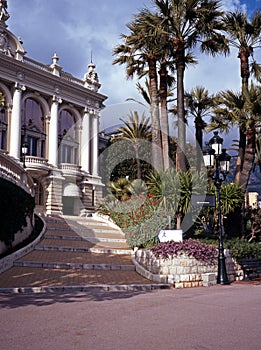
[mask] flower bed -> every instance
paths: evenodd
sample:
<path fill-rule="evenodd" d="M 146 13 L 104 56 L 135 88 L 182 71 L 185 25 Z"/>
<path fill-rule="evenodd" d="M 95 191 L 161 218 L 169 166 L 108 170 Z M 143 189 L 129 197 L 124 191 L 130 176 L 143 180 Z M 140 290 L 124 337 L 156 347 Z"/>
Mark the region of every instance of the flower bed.
<path fill-rule="evenodd" d="M 160 283 L 167 283 L 172 285 L 176 288 L 185 288 L 202 286 L 203 284 L 204 277 L 209 274 L 213 276 L 216 284 L 216 278 L 218 266 L 217 253 L 217 247 L 210 246 L 199 241 L 190 239 L 180 242 L 172 242 L 160 243 L 147 250 L 143 249 L 136 250 L 133 256 L 133 262 L 136 266 L 137 272 L 147 278 Z M 227 271 L 228 277 L 230 281 L 238 280 L 243 278 L 243 272 L 241 268 L 230 255 L 228 250 L 225 250 Z"/>

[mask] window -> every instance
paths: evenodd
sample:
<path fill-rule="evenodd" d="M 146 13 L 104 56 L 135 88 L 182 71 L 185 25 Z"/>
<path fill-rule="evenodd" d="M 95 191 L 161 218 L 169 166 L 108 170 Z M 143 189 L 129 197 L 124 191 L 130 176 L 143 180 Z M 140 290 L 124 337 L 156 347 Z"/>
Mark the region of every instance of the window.
<path fill-rule="evenodd" d="M 8 123 L 7 125 L 6 115 L 4 107 L 5 99 L 4 95 L 0 90 L 0 149 L 5 150 L 6 150 L 7 144 L 7 129 Z"/>
<path fill-rule="evenodd" d="M 28 155 L 38 157 L 45 157 L 45 147 L 46 139 L 45 128 L 45 124 L 44 120 L 43 113 L 41 106 L 37 101 L 31 98 L 25 99 L 23 118 L 23 122 L 21 134 L 22 134 L 21 143 L 27 142 L 28 146 Z"/>
<path fill-rule="evenodd" d="M 66 110 L 62 110 L 59 116 L 58 128 L 59 138 L 59 163 L 66 163 L 77 164 L 78 149 L 79 145 L 78 142 L 78 138 L 75 126 L 75 120 L 72 114 Z"/>
<path fill-rule="evenodd" d="M 38 155 L 37 148 L 39 143 L 37 138 L 30 136 L 28 136 L 26 141 L 28 145 L 28 152 L 27 154 L 32 156 L 36 156 Z"/>
<path fill-rule="evenodd" d="M 73 163 L 73 158 L 74 160 L 73 153 L 73 148 L 72 146 L 64 145 L 62 143 L 62 148 L 61 150 L 62 154 L 61 159 L 61 163 Z"/>

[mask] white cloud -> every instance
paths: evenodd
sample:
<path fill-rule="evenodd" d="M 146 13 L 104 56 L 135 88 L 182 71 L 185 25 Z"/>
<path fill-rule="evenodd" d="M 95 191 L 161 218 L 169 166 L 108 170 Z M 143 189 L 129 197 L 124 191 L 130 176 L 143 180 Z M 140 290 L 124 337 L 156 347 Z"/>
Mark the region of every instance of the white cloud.
<path fill-rule="evenodd" d="M 112 53 L 113 48 L 121 42 L 120 33 L 129 33 L 125 25 L 131 20 L 133 15 L 140 9 L 151 4 L 151 0 L 133 0 L 129 1 L 115 0 L 96 0 L 92 2 L 85 0 L 26 0 L 22 1 L 8 1 L 8 10 L 11 16 L 8 22 L 8 29 L 18 36 L 21 36 L 24 42 L 24 47 L 28 52 L 27 56 L 50 65 L 52 54 L 56 51 L 60 59 L 60 63 L 64 70 L 82 79 L 88 68 L 92 50 L 93 58 L 102 86 L 100 92 L 108 96 L 106 105 L 121 104 L 129 97 L 133 97 L 138 100 L 142 99 L 139 95 L 135 86 L 136 80 L 126 81 L 125 66 L 112 65 L 113 58 Z M 214 58 L 203 55 L 198 56 L 199 65 L 189 68 L 185 74 L 185 86 L 187 90 L 197 85 L 202 85 L 212 93 L 226 89 L 237 90 L 240 86 L 239 62 L 236 51 L 232 51 L 230 56 L 226 58 L 219 56 Z M 232 11 L 236 8 L 245 9 L 252 9 L 260 4 L 260 0 L 224 0 L 223 5 L 226 10 Z"/>

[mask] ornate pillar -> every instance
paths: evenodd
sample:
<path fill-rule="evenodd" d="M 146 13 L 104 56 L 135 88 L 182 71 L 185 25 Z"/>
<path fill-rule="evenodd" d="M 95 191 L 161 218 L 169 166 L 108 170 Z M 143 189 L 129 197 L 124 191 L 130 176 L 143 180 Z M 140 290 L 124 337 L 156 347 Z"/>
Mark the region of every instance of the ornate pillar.
<path fill-rule="evenodd" d="M 99 116 L 98 112 L 93 112 L 91 122 L 92 120 L 92 135 L 91 140 L 92 138 L 92 159 L 91 157 L 92 165 L 92 175 L 94 176 L 98 176 L 98 139 L 99 121 Z"/>
<path fill-rule="evenodd" d="M 53 96 L 53 98 L 51 108 L 51 113 L 49 129 L 49 133 L 48 152 L 48 162 L 52 165 L 56 167 L 58 166 L 58 109 L 59 105 L 62 101 L 61 99 L 56 97 L 57 96 Z"/>
<path fill-rule="evenodd" d="M 9 154 L 15 158 L 20 160 L 21 140 L 21 120 L 22 98 L 22 92 L 26 90 L 25 86 L 18 83 L 16 83 L 14 92 L 13 97 L 13 104 L 11 120 L 10 137 L 10 149 Z"/>
<path fill-rule="evenodd" d="M 63 206 L 62 201 L 62 193 L 64 178 L 62 175 L 62 171 L 58 169 L 58 112 L 59 104 L 63 101 L 56 96 L 53 96 L 50 114 L 50 117 L 47 117 L 47 126 L 48 140 L 47 151 L 48 163 L 52 165 L 53 167 L 46 178 L 44 183 L 45 189 L 45 206 L 46 214 L 51 215 L 58 215 L 62 214 L 62 210 Z"/>
<path fill-rule="evenodd" d="M 80 148 L 80 163 L 82 170 L 88 174 L 90 173 L 90 117 L 88 108 L 85 108 L 84 113 L 84 115 L 82 121 L 81 137 Z"/>

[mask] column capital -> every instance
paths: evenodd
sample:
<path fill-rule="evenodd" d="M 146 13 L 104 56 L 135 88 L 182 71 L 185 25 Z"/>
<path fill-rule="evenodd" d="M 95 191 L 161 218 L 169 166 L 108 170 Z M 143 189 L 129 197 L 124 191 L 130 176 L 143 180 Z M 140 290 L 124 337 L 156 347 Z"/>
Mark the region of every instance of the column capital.
<path fill-rule="evenodd" d="M 54 103 L 60 104 L 64 101 L 61 99 L 61 97 L 54 95 L 53 94 L 52 101 Z"/>
<path fill-rule="evenodd" d="M 20 92 L 25 91 L 26 90 L 26 86 L 25 85 L 18 82 L 15 82 L 15 86 L 14 84 L 15 90 L 16 90 Z"/>

